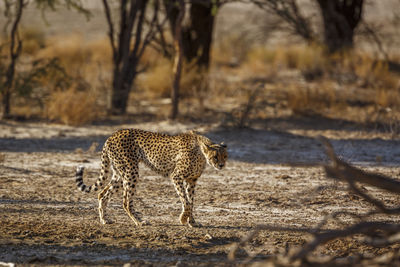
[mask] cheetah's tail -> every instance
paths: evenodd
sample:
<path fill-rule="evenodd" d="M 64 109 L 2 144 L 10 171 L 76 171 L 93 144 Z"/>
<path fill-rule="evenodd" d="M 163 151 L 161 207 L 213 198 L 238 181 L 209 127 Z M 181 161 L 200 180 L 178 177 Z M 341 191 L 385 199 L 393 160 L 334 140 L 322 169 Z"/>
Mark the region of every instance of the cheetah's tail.
<path fill-rule="evenodd" d="M 84 183 L 83 179 L 84 167 L 82 166 L 78 166 L 76 170 L 76 183 L 79 190 L 86 193 L 90 193 L 92 191 L 96 191 L 103 186 L 104 183 L 108 176 L 109 171 L 110 161 L 107 155 L 105 150 L 106 146 L 103 149 L 102 157 L 101 159 L 102 163 L 101 168 L 100 175 L 96 182 L 92 185 L 88 186 Z"/>
<path fill-rule="evenodd" d="M 82 166 L 78 166 L 76 170 L 76 181 L 75 179 L 78 189 L 83 192 L 90 193 L 92 190 L 92 185 L 90 186 L 85 185 L 83 181 L 83 177 L 84 167 Z"/>
<path fill-rule="evenodd" d="M 88 186 L 83 182 L 83 177 L 84 167 L 82 166 L 78 166 L 76 170 L 76 183 L 79 190 L 86 193 L 90 193 L 92 191 L 97 191 L 100 185 L 101 187 L 102 185 L 102 179 L 99 179 L 95 184 Z"/>

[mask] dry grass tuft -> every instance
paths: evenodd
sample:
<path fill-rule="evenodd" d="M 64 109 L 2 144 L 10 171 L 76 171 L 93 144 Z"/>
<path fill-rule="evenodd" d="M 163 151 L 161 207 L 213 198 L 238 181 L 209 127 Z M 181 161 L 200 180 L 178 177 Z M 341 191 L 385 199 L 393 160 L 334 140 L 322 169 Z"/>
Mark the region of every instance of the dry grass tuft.
<path fill-rule="evenodd" d="M 376 90 L 376 94 L 375 101 L 377 105 L 383 108 L 399 108 L 400 106 L 400 94 L 399 90 L 377 89 L 379 90 Z"/>
<path fill-rule="evenodd" d="M 393 75 L 389 72 L 388 64 L 382 61 L 379 61 L 370 57 L 370 56 L 365 54 L 361 54 L 356 56 L 354 60 L 354 71 L 355 73 L 363 83 L 362 86 L 367 87 L 371 87 L 375 88 L 378 87 L 382 87 L 390 89 L 395 89 L 398 85 L 398 78 Z"/>
<path fill-rule="evenodd" d="M 107 38 L 90 41 L 85 41 L 81 35 L 77 34 L 70 34 L 72 35 L 60 36 L 56 36 L 48 39 L 45 48 L 40 50 L 37 55 L 38 58 L 57 58 L 62 66 L 66 69 L 69 75 L 83 78 L 93 86 L 100 86 L 104 82 L 98 79 L 101 71 L 111 74 L 112 64 L 111 50 Z"/>
<path fill-rule="evenodd" d="M 324 82 L 316 86 L 300 86 L 292 83 L 289 87 L 287 98 L 288 107 L 293 113 L 303 115 L 312 115 L 319 114 L 333 106 L 338 101 L 333 84 L 328 82 Z"/>
<path fill-rule="evenodd" d="M 151 67 L 148 68 L 146 72 L 139 77 L 137 81 L 137 85 L 143 90 L 148 93 L 149 97 L 168 97 L 170 94 L 172 83 L 172 63 L 168 60 L 164 58 L 160 58 L 157 62 L 150 62 Z"/>
<path fill-rule="evenodd" d="M 232 34 L 225 37 L 217 43 L 214 44 L 211 57 L 212 57 L 214 63 L 219 66 L 238 67 L 245 61 L 247 56 L 249 52 L 252 48 L 253 43 L 249 41 L 247 37 L 242 34 Z"/>
<path fill-rule="evenodd" d="M 23 42 L 23 53 L 30 55 L 35 55 L 40 49 L 44 48 L 46 43 L 45 36 L 44 32 L 41 29 L 33 27 L 26 27 L 28 28 L 23 28 L 21 31 L 21 38 Z"/>
<path fill-rule="evenodd" d="M 96 96 L 92 93 L 88 91 L 79 91 L 74 87 L 72 87 L 67 90 L 63 91 L 58 91 L 52 92 L 49 99 L 47 103 L 47 108 L 48 118 L 64 124 L 77 126 L 90 122 L 97 118 L 99 114 L 99 108 L 96 102 Z"/>
<path fill-rule="evenodd" d="M 17 66 L 19 80 L 16 84 L 19 90 L 24 93 L 15 96 L 12 110 L 14 114 L 27 118 L 36 116 L 48 118 L 65 124 L 78 125 L 89 122 L 96 118 L 100 104 L 104 105 L 107 100 L 108 91 L 110 87 L 112 71 L 111 52 L 107 38 L 97 40 L 85 41 L 81 35 L 77 34 L 50 37 L 46 39 L 42 32 L 28 28 L 22 31 L 24 52 L 20 59 L 25 63 Z"/>
<path fill-rule="evenodd" d="M 147 65 L 147 71 L 139 76 L 137 81 L 137 85 L 148 97 L 153 98 L 163 97 L 161 98 L 170 97 L 173 78 L 172 67 L 172 62 L 158 54 L 157 60 L 153 61 L 151 57 L 145 56 L 147 61 L 143 64 Z M 185 63 L 182 72 L 180 84 L 180 96 L 184 98 L 190 97 L 203 98 L 208 90 L 208 77 L 205 72 L 197 68 L 192 64 Z"/>
<path fill-rule="evenodd" d="M 194 63 L 186 62 L 182 74 L 180 94 L 184 101 L 197 108 L 193 103 L 198 103 L 201 109 L 205 106 L 225 112 L 235 108 L 244 99 L 251 99 L 246 95 L 247 90 L 257 82 L 277 88 L 273 93 L 267 90 L 257 97 L 257 112 L 253 109 L 250 118 L 263 116 L 258 110 L 270 108 L 265 103 L 272 105 L 279 102 L 278 108 L 287 113 L 311 115 L 313 114 L 330 115 L 343 118 L 347 110 L 364 109 L 368 108 L 373 111 L 365 117 L 387 120 L 395 113 L 400 113 L 400 89 L 399 76 L 390 72 L 387 64 L 366 53 L 354 52 L 326 55 L 323 48 L 317 45 L 294 45 L 275 47 L 259 45 L 248 41 L 249 37 L 232 34 L 213 44 L 212 55 L 212 64 L 209 75 L 194 67 Z M 43 75 L 38 75 L 30 86 L 33 101 L 15 101 L 19 106 L 13 107 L 14 112 L 26 116 L 43 116 L 62 123 L 77 125 L 90 122 L 98 116 L 99 104 L 104 106 L 111 87 L 112 73 L 112 58 L 108 38 L 86 41 L 82 35 L 74 34 L 51 37 L 47 39 L 41 31 L 33 28 L 26 28 L 21 33 L 24 44 L 24 61 L 38 62 L 43 59 L 48 60 L 56 58 L 60 68 L 56 68 L 56 64 Z M 150 48 L 146 50 L 140 63 L 141 72 L 136 81 L 136 90 L 132 96 L 138 100 L 164 98 L 170 97 L 173 76 L 172 71 L 172 62 L 155 49 Z M 0 53 L 7 53 L 5 47 Z M 7 58 L 2 56 L 2 64 Z M 25 100 L 26 95 L 19 97 Z"/>

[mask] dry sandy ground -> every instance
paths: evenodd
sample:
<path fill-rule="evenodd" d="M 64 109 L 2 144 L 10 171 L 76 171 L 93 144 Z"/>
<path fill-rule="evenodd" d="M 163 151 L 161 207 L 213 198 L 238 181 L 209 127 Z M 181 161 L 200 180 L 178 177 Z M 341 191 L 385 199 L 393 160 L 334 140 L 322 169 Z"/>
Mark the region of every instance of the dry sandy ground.
<path fill-rule="evenodd" d="M 285 132 L 265 129 L 226 129 L 219 127 L 165 122 L 124 125 L 100 125 L 75 128 L 66 126 L 32 123 L 0 122 L 0 262 L 48 265 L 114 265 L 128 263 L 135 265 L 231 265 L 227 260 L 227 254 L 232 244 L 247 234 L 259 223 L 292 227 L 313 227 L 328 213 L 342 209 L 361 213 L 371 208 L 367 203 L 341 189 L 343 185 L 327 180 L 320 167 L 291 167 L 288 163 L 298 162 L 311 163 L 325 160 L 322 148 L 313 136 L 323 134 L 331 139 L 337 152 L 349 161 L 370 171 L 378 171 L 396 178 L 400 175 L 400 142 L 378 133 L 373 134 L 355 129 L 294 129 Z M 216 141 L 228 143 L 230 158 L 225 170 L 217 171 L 208 167 L 199 181 L 195 201 L 195 216 L 202 227 L 193 229 L 179 225 L 180 204 L 171 182 L 143 167 L 135 201 L 137 209 L 151 225 L 139 228 L 134 226 L 122 208 L 122 195 L 115 196 L 108 210 L 115 224 L 101 225 L 98 220 L 96 195 L 80 193 L 76 188 L 74 180 L 75 167 L 83 164 L 86 168 L 86 183 L 94 182 L 99 172 L 99 152 L 104 141 L 114 130 L 128 127 L 175 133 L 195 128 L 204 131 L 206 135 Z M 250 243 L 250 248 L 259 252 L 258 260 L 262 260 L 285 248 L 303 244 L 309 239 L 306 234 L 271 232 L 264 231 Z M 375 255 L 391 250 L 399 249 L 399 244 L 383 249 L 374 249 L 349 239 L 329 242 L 321 249 L 322 253 L 341 257 L 360 252 Z M 400 198 L 368 187 L 367 190 L 392 205 L 398 205 Z M 238 255 L 239 263 L 246 256 L 241 250 Z M 321 185 L 326 187 L 322 190 L 315 190 Z M 330 228 L 338 227 L 331 223 Z M 96 150 L 94 142 L 99 144 Z"/>

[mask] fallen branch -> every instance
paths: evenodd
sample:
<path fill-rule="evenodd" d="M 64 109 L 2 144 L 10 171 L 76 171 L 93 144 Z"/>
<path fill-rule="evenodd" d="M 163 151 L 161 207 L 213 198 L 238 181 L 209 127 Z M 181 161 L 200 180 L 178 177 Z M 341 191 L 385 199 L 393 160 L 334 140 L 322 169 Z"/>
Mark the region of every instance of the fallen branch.
<path fill-rule="evenodd" d="M 333 162 L 333 166 L 324 165 L 326 173 L 328 177 L 344 181 L 351 181 L 363 183 L 369 185 L 395 193 L 400 193 L 400 181 L 391 178 L 381 174 L 367 172 L 350 165 L 337 157 L 330 142 L 324 137 L 320 136 L 319 139 L 325 146 L 325 150 L 327 155 Z"/>
<path fill-rule="evenodd" d="M 281 232 L 286 231 L 311 234 L 314 238 L 294 253 L 287 253 L 271 259 L 274 263 L 284 266 L 290 266 L 295 262 L 303 262 L 326 263 L 326 259 L 321 261 L 322 257 L 312 257 L 311 254 L 318 247 L 332 240 L 358 235 L 364 236 L 362 242 L 374 247 L 379 247 L 388 246 L 400 242 L 400 224 L 392 221 L 366 221 L 367 217 L 379 213 L 389 215 L 400 214 L 400 207 L 390 208 L 386 206 L 383 202 L 369 195 L 359 188 L 356 183 L 364 184 L 385 190 L 392 193 L 400 194 L 400 181 L 381 174 L 367 172 L 353 166 L 337 157 L 330 142 L 325 137 L 319 137 L 319 140 L 324 144 L 326 153 L 332 162 L 332 165 L 321 164 L 325 170 L 327 177 L 333 179 L 343 181 L 348 184 L 348 188 L 374 206 L 378 210 L 372 210 L 364 214 L 359 214 L 351 212 L 343 211 L 336 212 L 328 215 L 314 228 L 302 228 L 280 227 L 269 225 L 259 225 L 239 242 L 233 246 L 228 256 L 230 260 L 234 260 L 237 250 L 241 247 L 243 247 L 255 237 L 261 230 L 276 231 Z M 334 220 L 339 223 L 339 217 L 343 215 L 350 216 L 357 219 L 358 222 L 340 229 L 323 229 L 329 220 Z M 397 261 L 398 253 L 393 253 L 384 257 L 385 263 Z M 335 257 L 329 257 L 328 261 L 334 261 Z M 254 255 L 247 254 L 254 260 Z M 361 256 L 358 261 L 365 260 Z M 355 262 L 348 262 L 349 265 Z"/>
<path fill-rule="evenodd" d="M 341 230 L 333 230 L 327 231 L 323 233 L 316 234 L 313 240 L 305 245 L 302 249 L 291 258 L 293 260 L 299 259 L 303 260 L 313 251 L 319 246 L 324 244 L 332 240 L 346 237 L 356 235 L 356 234 L 373 235 L 377 230 L 387 232 L 395 232 L 400 231 L 400 224 L 392 224 L 381 222 L 361 222 Z"/>

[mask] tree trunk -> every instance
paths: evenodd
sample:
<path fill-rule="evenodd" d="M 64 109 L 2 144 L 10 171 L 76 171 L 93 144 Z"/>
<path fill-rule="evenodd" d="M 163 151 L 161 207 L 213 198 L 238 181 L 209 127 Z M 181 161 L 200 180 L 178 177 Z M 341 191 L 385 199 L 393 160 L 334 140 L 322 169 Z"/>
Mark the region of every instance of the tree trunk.
<path fill-rule="evenodd" d="M 2 117 L 4 118 L 8 118 L 10 114 L 10 93 L 8 91 L 4 91 L 2 95 L 3 113 Z"/>
<path fill-rule="evenodd" d="M 191 1 L 190 12 L 187 23 L 182 26 L 182 35 L 183 55 L 187 62 L 191 62 L 195 59 L 197 66 L 208 69 L 210 61 L 210 56 L 215 15 L 213 13 L 215 2 L 210 0 L 205 0 L 203 1 Z M 174 31 L 180 8 L 175 5 L 175 1 L 165 0 L 164 3 L 168 12 L 168 17 L 172 31 Z"/>
<path fill-rule="evenodd" d="M 182 23 L 185 13 L 185 7 L 184 0 L 179 0 L 179 13 L 177 19 L 175 23 L 174 34 L 174 44 L 175 54 L 173 70 L 174 76 L 172 90 L 171 94 L 172 104 L 171 119 L 175 120 L 178 114 L 179 100 L 179 95 L 180 81 L 182 69 L 183 54 L 182 33 Z"/>
<path fill-rule="evenodd" d="M 321 10 L 324 24 L 324 42 L 328 49 L 329 53 L 332 53 L 353 47 L 353 43 L 354 31 L 362 17 L 362 12 L 363 0 L 317 0 Z"/>
<path fill-rule="evenodd" d="M 146 22 L 146 10 L 149 0 L 129 0 L 119 1 L 119 25 L 114 19 L 109 4 L 107 0 L 103 0 L 104 11 L 109 30 L 108 35 L 112 50 L 113 56 L 113 63 L 114 69 L 113 74 L 112 91 L 108 109 L 111 114 L 120 115 L 126 113 L 129 95 L 134 80 L 138 73 L 138 63 L 146 47 L 154 37 L 152 30 L 155 26 L 158 13 L 158 0 L 153 1 L 154 7 L 153 18 L 148 25 L 144 26 Z M 117 24 L 118 30 L 114 29 Z"/>
<path fill-rule="evenodd" d="M 109 109 L 110 113 L 114 115 L 118 115 L 125 114 L 127 107 L 129 95 L 132 87 L 133 82 L 137 75 L 136 68 L 136 64 L 131 64 L 129 68 L 118 69 L 114 70 L 113 81 L 112 85 L 113 87 Z"/>
<path fill-rule="evenodd" d="M 214 14 L 212 14 L 213 5 L 210 2 L 206 3 L 193 2 L 191 6 L 190 11 L 191 24 L 189 27 L 185 28 L 182 36 L 183 38 L 183 48 L 185 57 L 189 62 L 193 60 L 197 60 L 197 65 L 201 67 L 208 69 L 210 60 L 210 56 L 214 21 Z"/>
<path fill-rule="evenodd" d="M 121 73 L 120 76 L 116 76 L 114 81 L 113 84 L 113 88 L 111 96 L 111 106 L 109 107 L 110 113 L 114 115 L 118 115 L 125 114 L 126 112 L 129 95 L 133 81 L 136 75 L 132 77 L 121 77 Z"/>
<path fill-rule="evenodd" d="M 10 59 L 10 63 L 7 69 L 5 77 L 5 82 L 3 86 L 3 91 L 1 92 L 2 96 L 3 112 L 3 118 L 6 118 L 10 116 L 10 109 L 11 93 L 13 88 L 15 75 L 15 69 L 17 60 L 21 53 L 22 49 L 22 42 L 19 37 L 18 32 L 19 25 L 23 12 L 24 4 L 23 0 L 19 0 L 16 6 L 15 20 L 13 21 L 11 30 L 10 35 L 10 54 L 9 52 Z"/>

